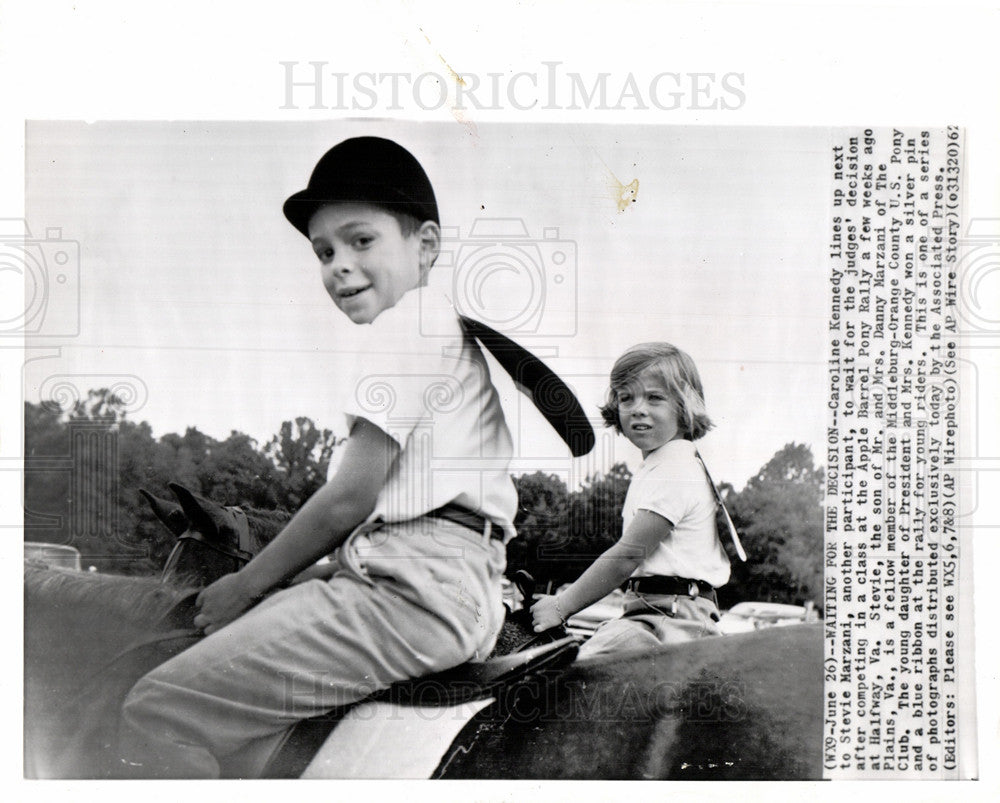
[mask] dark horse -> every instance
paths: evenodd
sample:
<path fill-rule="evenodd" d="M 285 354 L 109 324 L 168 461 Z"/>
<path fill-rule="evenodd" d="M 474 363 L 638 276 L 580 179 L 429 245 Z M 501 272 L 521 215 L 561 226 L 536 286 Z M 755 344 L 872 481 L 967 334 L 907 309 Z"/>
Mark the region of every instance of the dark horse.
<path fill-rule="evenodd" d="M 802 779 L 821 778 L 822 659 L 820 626 L 799 625 L 581 661 L 561 670 L 543 670 L 517 686 L 517 695 L 500 693 L 465 725 L 432 774 L 441 778 L 553 778 Z M 224 556 L 230 571 L 241 561 L 240 532 L 253 531 L 251 552 L 280 528 L 281 516 L 249 514 L 245 528 L 239 514 L 173 486 L 179 505 L 149 497 L 156 513 L 178 537 L 195 528 L 199 535 L 181 539 L 165 583 L 152 578 L 128 578 L 25 566 L 25 765 L 27 777 L 105 777 L 99 765 L 114 746 L 119 703 L 139 672 L 155 667 L 161 644 L 178 650 L 195 637 L 171 618 L 209 577 L 202 574 L 196 553 Z M 158 649 L 141 654 L 149 667 L 110 660 L 129 645 L 154 640 Z M 505 649 L 526 639 L 524 625 L 515 618 L 504 628 Z"/>
<path fill-rule="evenodd" d="M 273 538 L 292 516 L 286 512 L 253 510 L 246 514 L 240 507 L 224 507 L 197 495 L 179 484 L 171 483 L 169 487 L 177 499 L 177 504 L 155 496 L 144 490 L 139 490 L 157 517 L 177 538 L 174 548 L 166 560 L 161 577 L 162 582 L 203 587 L 225 574 L 237 571 Z"/>

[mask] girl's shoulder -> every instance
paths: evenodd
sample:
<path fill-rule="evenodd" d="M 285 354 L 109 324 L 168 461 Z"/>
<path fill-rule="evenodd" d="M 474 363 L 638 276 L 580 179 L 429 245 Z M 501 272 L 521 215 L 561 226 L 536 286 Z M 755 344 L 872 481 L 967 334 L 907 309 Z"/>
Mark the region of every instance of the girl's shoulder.
<path fill-rule="evenodd" d="M 674 474 L 681 476 L 693 474 L 702 475 L 703 470 L 694 445 L 691 441 L 683 440 L 677 440 L 665 444 L 650 454 L 643 463 L 642 469 L 645 473 L 661 475 Z"/>
<path fill-rule="evenodd" d="M 689 441 L 679 441 L 667 444 L 655 453 L 650 455 L 636 478 L 645 493 L 670 493 L 699 498 L 712 492 L 710 487 L 705 469 L 698 457 L 694 444 Z M 666 449 L 674 443 L 684 444 L 671 449 Z"/>

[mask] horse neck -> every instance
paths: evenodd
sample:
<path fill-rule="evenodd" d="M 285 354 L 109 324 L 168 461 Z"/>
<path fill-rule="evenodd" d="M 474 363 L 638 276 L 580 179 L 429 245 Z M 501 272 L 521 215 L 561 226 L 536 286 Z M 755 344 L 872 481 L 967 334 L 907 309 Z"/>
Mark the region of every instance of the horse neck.
<path fill-rule="evenodd" d="M 240 570 L 242 563 L 233 557 L 205 546 L 197 541 L 185 541 L 178 544 L 168 561 L 161 576 L 162 583 L 176 587 L 188 586 L 201 588 L 207 586 L 224 575 Z"/>
<path fill-rule="evenodd" d="M 190 588 L 162 585 L 157 578 L 117 576 L 29 566 L 25 568 L 25 618 L 53 616 L 66 623 L 71 621 L 96 628 L 148 629 L 150 625 L 165 614 Z"/>
<path fill-rule="evenodd" d="M 254 509 L 248 509 L 246 513 L 253 553 L 255 554 L 269 544 L 283 528 L 286 523 L 291 519 L 291 514 L 281 511 L 270 511 Z"/>

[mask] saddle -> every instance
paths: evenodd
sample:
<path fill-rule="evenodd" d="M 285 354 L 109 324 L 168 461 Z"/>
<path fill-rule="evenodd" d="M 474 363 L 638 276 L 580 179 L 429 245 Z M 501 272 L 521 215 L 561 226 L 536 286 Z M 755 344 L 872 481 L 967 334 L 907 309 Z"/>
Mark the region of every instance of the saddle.
<path fill-rule="evenodd" d="M 301 776 L 324 743 L 349 710 L 368 702 L 388 703 L 395 706 L 424 708 L 454 706 L 470 702 L 491 699 L 502 713 L 514 708 L 520 691 L 549 682 L 552 675 L 574 661 L 581 641 L 575 636 L 565 636 L 480 663 L 467 663 L 446 671 L 395 684 L 363 701 L 302 722 L 290 730 L 274 751 L 261 776 L 267 778 L 296 778 Z"/>
<path fill-rule="evenodd" d="M 289 730 L 265 758 L 257 757 L 252 763 L 261 778 L 299 778 L 333 731 L 350 711 L 369 702 L 419 709 L 453 706 L 484 700 L 475 710 L 494 705 L 501 713 L 512 709 L 521 691 L 549 683 L 558 672 L 574 661 L 581 642 L 578 637 L 566 635 L 560 627 L 533 637 L 517 651 L 478 663 L 466 663 L 449 670 L 398 683 L 363 700 L 301 722 Z M 79 767 L 79 777 L 121 777 L 123 769 L 117 756 L 117 716 L 107 717 L 107 710 L 118 711 L 132 687 L 143 675 L 200 640 L 204 636 L 193 625 L 196 591 L 176 603 L 161 620 L 156 634 L 132 645 L 116 656 L 99 676 L 99 686 L 85 690 L 81 698 L 87 701 L 79 715 L 82 740 L 101 749 L 104 758 L 103 765 L 95 775 L 93 767 Z"/>

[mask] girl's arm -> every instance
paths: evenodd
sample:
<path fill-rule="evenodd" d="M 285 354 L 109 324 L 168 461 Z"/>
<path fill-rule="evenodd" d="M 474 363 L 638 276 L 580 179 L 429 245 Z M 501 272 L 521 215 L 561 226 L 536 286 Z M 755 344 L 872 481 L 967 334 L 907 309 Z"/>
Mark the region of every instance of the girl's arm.
<path fill-rule="evenodd" d="M 532 608 L 535 633 L 559 625 L 573 614 L 602 598 L 626 581 L 640 564 L 671 531 L 673 526 L 667 519 L 650 511 L 640 509 L 621 539 L 606 551 L 568 588 L 556 595 L 541 598 Z"/>
<path fill-rule="evenodd" d="M 399 454 L 399 445 L 379 428 L 362 418 L 357 418 L 345 446 L 345 454 L 335 476 L 310 497 L 274 540 L 240 571 L 224 576 L 203 590 L 197 600 L 200 610 L 193 622 L 209 634 L 235 619 L 271 589 L 314 563 L 340 545 L 352 531 L 370 515 L 388 474 Z"/>

